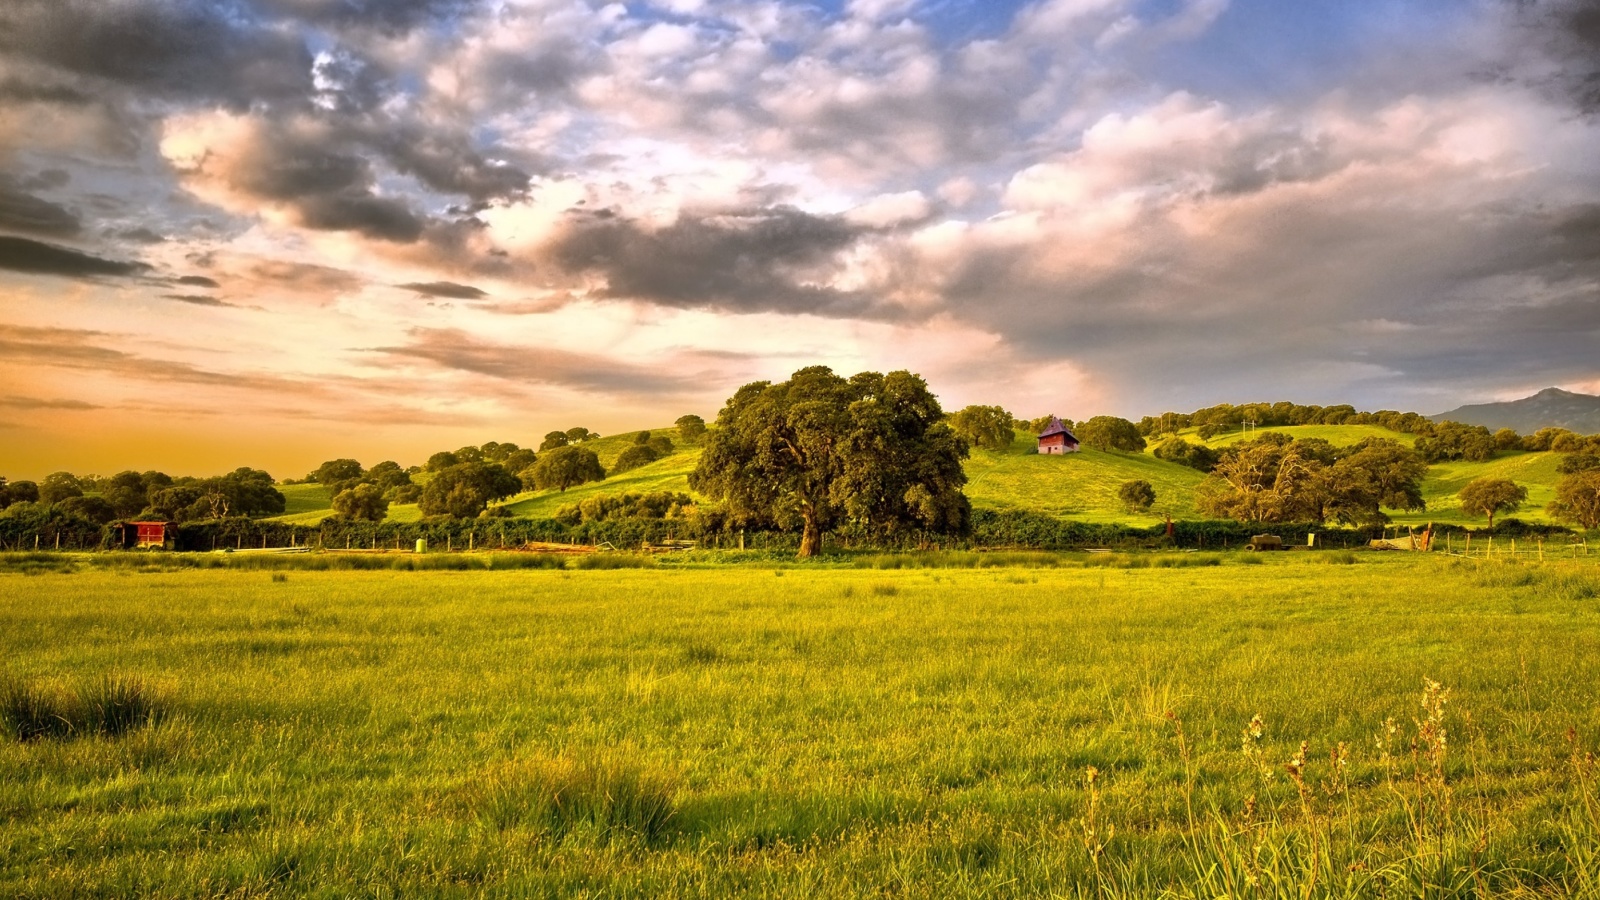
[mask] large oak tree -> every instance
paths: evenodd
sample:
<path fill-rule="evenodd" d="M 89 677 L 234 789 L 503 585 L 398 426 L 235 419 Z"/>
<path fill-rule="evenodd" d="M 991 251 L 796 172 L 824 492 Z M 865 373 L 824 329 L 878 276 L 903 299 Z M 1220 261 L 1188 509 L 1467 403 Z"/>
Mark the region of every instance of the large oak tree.
<path fill-rule="evenodd" d="M 735 521 L 801 531 L 800 557 L 819 554 L 824 533 L 846 524 L 866 536 L 887 536 L 912 528 L 938 533 L 961 533 L 968 526 L 970 506 L 961 489 L 966 479 L 960 462 L 967 456 L 967 444 L 945 424 L 939 404 L 920 377 L 909 372 L 864 372 L 845 380 L 825 366 L 797 370 L 786 383 L 755 382 L 741 387 L 721 410 L 690 483 L 695 490 L 724 503 Z"/>

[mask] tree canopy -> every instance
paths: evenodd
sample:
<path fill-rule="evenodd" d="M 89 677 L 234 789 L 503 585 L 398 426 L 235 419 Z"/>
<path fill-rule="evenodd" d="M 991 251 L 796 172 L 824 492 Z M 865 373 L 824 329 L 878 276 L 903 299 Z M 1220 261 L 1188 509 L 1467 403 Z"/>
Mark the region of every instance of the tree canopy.
<path fill-rule="evenodd" d="M 419 502 L 419 508 L 426 515 L 447 515 L 459 518 L 475 517 L 483 513 L 490 502 L 516 494 L 521 487 L 519 480 L 497 463 L 468 462 L 449 467 L 435 474 L 424 487 Z"/>
<path fill-rule="evenodd" d="M 380 522 L 386 517 L 389 505 L 382 488 L 370 482 L 362 482 L 342 491 L 332 498 L 332 507 L 337 516 L 343 519 L 359 521 Z"/>
<path fill-rule="evenodd" d="M 971 446 L 996 451 L 1009 448 L 1015 438 L 1014 417 L 1000 406 L 970 405 L 951 415 L 949 421 L 951 429 Z"/>
<path fill-rule="evenodd" d="M 1588 468 L 1565 475 L 1557 483 L 1555 499 L 1548 505 L 1548 511 L 1557 518 L 1580 526 L 1589 530 L 1600 528 L 1600 468 Z"/>
<path fill-rule="evenodd" d="M 542 490 L 553 488 L 563 492 L 570 488 L 587 482 L 604 480 L 607 473 L 592 450 L 576 446 L 563 446 L 541 454 L 538 460 L 528 471 L 535 489 Z"/>
<path fill-rule="evenodd" d="M 1470 482 L 1462 488 L 1458 495 L 1463 510 L 1474 515 L 1487 515 L 1488 527 L 1492 530 L 1495 515 L 1501 512 L 1516 511 L 1527 498 L 1527 489 L 1508 479 L 1483 476 Z"/>
<path fill-rule="evenodd" d="M 865 535 L 884 536 L 914 528 L 939 533 L 961 533 L 967 526 L 971 508 L 961 489 L 966 479 L 960 462 L 967 456 L 967 444 L 945 424 L 939 404 L 920 377 L 909 372 L 863 372 L 846 380 L 824 366 L 799 369 L 786 383 L 755 382 L 741 387 L 721 410 L 690 484 L 695 490 L 726 505 L 734 521 L 801 531 L 800 557 L 819 554 L 823 534 L 845 524 Z"/>
<path fill-rule="evenodd" d="M 1153 487 L 1147 480 L 1133 480 L 1124 483 L 1119 489 L 1118 496 L 1127 511 L 1132 512 L 1142 512 L 1148 510 L 1154 504 L 1156 497 Z"/>
<path fill-rule="evenodd" d="M 706 433 L 707 429 L 705 422 L 699 415 L 688 414 L 679 417 L 674 423 L 678 430 L 680 439 L 691 444 L 698 440 Z"/>
<path fill-rule="evenodd" d="M 1129 452 L 1142 452 L 1147 444 L 1136 426 L 1128 420 L 1112 416 L 1096 416 L 1080 424 L 1073 432 L 1081 444 L 1101 451 L 1118 450 Z"/>
<path fill-rule="evenodd" d="M 1301 521 L 1322 523 L 1331 520 L 1349 524 L 1373 524 L 1388 520 L 1381 508 L 1422 509 L 1421 482 L 1427 468 L 1418 455 L 1394 441 L 1368 440 L 1349 448 L 1337 448 L 1322 439 L 1294 440 L 1280 433 L 1269 433 L 1254 441 L 1236 444 L 1224 450 L 1212 473 L 1196 490 L 1197 507 L 1205 514 L 1242 521 L 1275 522 Z"/>

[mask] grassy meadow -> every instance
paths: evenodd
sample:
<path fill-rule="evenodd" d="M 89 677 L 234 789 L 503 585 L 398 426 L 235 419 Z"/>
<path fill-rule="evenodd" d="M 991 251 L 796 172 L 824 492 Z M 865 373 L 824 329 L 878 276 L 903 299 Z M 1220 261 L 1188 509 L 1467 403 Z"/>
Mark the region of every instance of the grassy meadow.
<path fill-rule="evenodd" d="M 1600 806 L 1592 753 L 1600 746 L 1600 567 L 1587 560 L 1540 566 L 1400 554 L 1304 552 L 1268 555 L 959 554 L 840 558 L 819 565 L 715 564 L 693 559 L 646 570 L 327 571 L 171 568 L 160 557 L 107 557 L 65 566 L 49 557 L 0 558 L 0 635 L 7 716 L 30 703 L 89 704 L 109 676 L 144 687 L 155 721 L 116 734 L 83 729 L 0 746 L 0 895 L 10 897 L 827 897 L 1600 896 Z"/>

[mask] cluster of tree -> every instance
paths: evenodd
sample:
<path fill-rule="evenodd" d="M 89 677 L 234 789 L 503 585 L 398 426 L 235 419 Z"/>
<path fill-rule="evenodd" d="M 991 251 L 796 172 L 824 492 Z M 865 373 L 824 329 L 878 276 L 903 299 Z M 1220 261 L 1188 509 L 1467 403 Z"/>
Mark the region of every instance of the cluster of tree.
<path fill-rule="evenodd" d="M 1027 423 L 1020 423 L 1008 412 L 1000 406 L 971 405 L 951 414 L 947 420 L 950 428 L 970 446 L 993 451 L 1008 449 L 1014 441 L 1018 427 L 1028 428 Z"/>
<path fill-rule="evenodd" d="M 1431 432 L 1418 437 L 1414 445 L 1417 452 L 1430 463 L 1458 460 L 1477 462 L 1491 460 L 1500 449 L 1515 449 L 1517 437 L 1515 433 L 1508 430 L 1511 440 L 1510 446 L 1497 444 L 1496 437 L 1486 427 L 1466 425 L 1454 422 L 1444 422 L 1437 425 Z"/>
<path fill-rule="evenodd" d="M 109 477 L 77 476 L 61 470 L 37 482 L 21 481 L 0 485 L 0 506 L 6 515 L 17 517 L 38 517 L 44 509 L 100 525 L 119 519 L 157 519 L 181 521 L 282 514 L 286 500 L 268 473 L 243 466 L 225 475 L 208 478 L 174 477 L 155 471 L 140 472 L 125 471 Z"/>
<path fill-rule="evenodd" d="M 552 431 L 546 434 L 538 449 L 541 452 L 600 439 L 601 435 L 583 427 L 579 426 L 562 431 Z"/>
<path fill-rule="evenodd" d="M 622 451 L 613 467 L 613 473 L 619 473 L 629 471 L 644 466 L 672 453 L 675 449 L 671 439 L 664 435 L 654 435 L 649 431 L 641 431 L 635 437 L 633 444 Z"/>
<path fill-rule="evenodd" d="M 967 443 L 946 423 L 940 406 L 921 377 L 908 372 L 864 372 L 846 379 L 824 366 L 802 368 L 783 383 L 757 382 L 742 386 L 721 410 L 689 485 L 701 494 L 724 504 L 727 516 L 736 524 L 801 531 L 799 555 L 806 558 L 820 553 L 823 534 L 844 524 L 862 536 L 881 538 L 918 530 L 928 533 L 962 533 L 968 526 L 971 508 L 961 489 L 967 480 L 961 464 L 968 451 Z"/>
<path fill-rule="evenodd" d="M 564 505 L 557 510 L 553 517 L 557 521 L 569 526 L 626 519 L 689 519 L 695 517 L 696 507 L 693 498 L 681 492 L 631 493 L 600 495 L 585 498 L 581 503 Z"/>
<path fill-rule="evenodd" d="M 420 470 L 414 468 L 407 471 L 413 474 L 420 472 L 436 473 L 450 467 L 465 463 L 493 463 L 517 474 L 536 462 L 536 455 L 534 451 L 523 448 L 512 442 L 498 442 L 492 441 L 477 447 L 467 446 L 454 451 L 441 451 L 431 455 Z"/>
<path fill-rule="evenodd" d="M 1213 470 L 1222 457 L 1219 452 L 1203 444 L 1192 443 L 1177 435 L 1172 435 L 1154 447 L 1153 455 L 1159 459 L 1175 463 L 1208 473 Z"/>
<path fill-rule="evenodd" d="M 1256 440 L 1227 447 L 1209 477 L 1196 488 L 1197 507 L 1206 515 L 1246 522 L 1337 522 L 1356 526 L 1388 521 L 1381 507 L 1412 510 L 1425 508 L 1420 488 L 1428 465 L 1419 454 L 1392 440 L 1369 439 L 1350 447 L 1338 448 L 1320 439 L 1294 440 L 1280 433 L 1269 433 Z"/>
<path fill-rule="evenodd" d="M 414 503 L 419 501 L 423 489 L 412 480 L 413 472 L 392 461 L 383 461 L 366 470 L 356 459 L 341 458 L 325 462 L 306 477 L 306 481 L 325 485 L 331 494 L 334 512 L 342 518 L 366 521 L 383 521 L 391 503 Z"/>
<path fill-rule="evenodd" d="M 1142 452 L 1148 445 L 1136 425 L 1127 419 L 1111 416 L 1095 416 L 1080 424 L 1073 431 L 1082 446 L 1104 451 L 1115 450 L 1133 453 Z"/>
<path fill-rule="evenodd" d="M 1304 425 L 1376 425 L 1406 434 L 1423 434 L 1431 430 L 1435 423 L 1418 413 L 1387 410 L 1375 412 L 1358 412 L 1352 405 L 1344 404 L 1331 406 L 1303 405 L 1281 400 L 1275 403 L 1221 404 L 1196 410 L 1191 413 L 1166 412 L 1158 416 L 1145 416 L 1138 424 L 1139 431 L 1146 436 L 1177 432 L 1192 427 L 1199 428 L 1201 437 L 1206 439 L 1228 430 L 1237 430 L 1248 422 L 1261 427 Z"/>

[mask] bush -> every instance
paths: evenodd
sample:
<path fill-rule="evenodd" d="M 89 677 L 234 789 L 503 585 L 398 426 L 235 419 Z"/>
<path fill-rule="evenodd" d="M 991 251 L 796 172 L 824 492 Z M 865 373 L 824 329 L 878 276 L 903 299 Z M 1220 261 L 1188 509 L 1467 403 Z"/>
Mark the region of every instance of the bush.
<path fill-rule="evenodd" d="M 1118 494 L 1120 501 L 1129 512 L 1139 512 L 1148 510 L 1153 504 L 1156 498 L 1156 494 L 1149 482 L 1142 480 L 1133 480 L 1124 483 L 1120 488 Z"/>
<path fill-rule="evenodd" d="M 655 449 L 647 444 L 635 444 L 622 451 L 613 466 L 613 473 L 621 473 L 642 467 L 657 460 L 659 456 Z"/>

